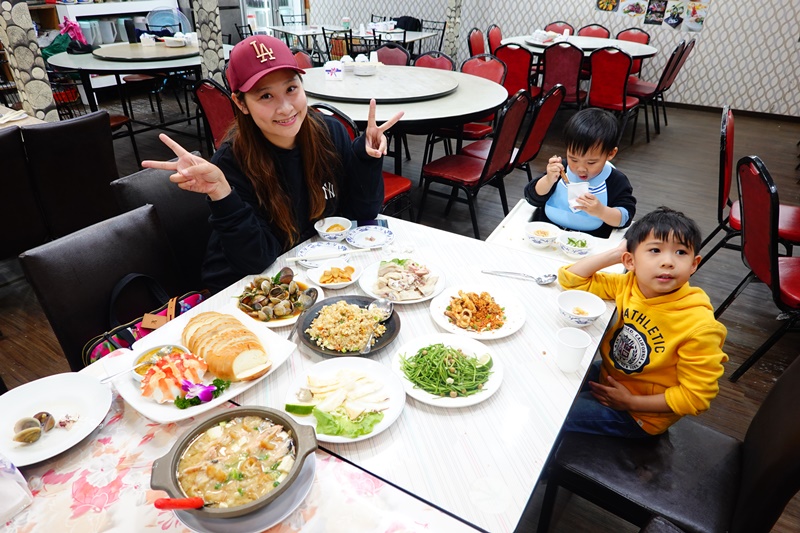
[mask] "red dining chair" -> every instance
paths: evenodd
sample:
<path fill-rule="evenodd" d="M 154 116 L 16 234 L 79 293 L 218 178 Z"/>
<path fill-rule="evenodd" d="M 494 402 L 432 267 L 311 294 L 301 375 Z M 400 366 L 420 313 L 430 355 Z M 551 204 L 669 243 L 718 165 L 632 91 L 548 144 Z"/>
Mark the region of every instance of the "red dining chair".
<path fill-rule="evenodd" d="M 483 32 L 476 27 L 470 30 L 468 34 L 468 49 L 470 56 L 474 56 L 486 53 L 486 45 L 485 47 Z"/>
<path fill-rule="evenodd" d="M 410 220 L 414 220 L 411 196 L 412 181 L 407 178 L 383 170 L 384 198 L 381 213 L 388 213 L 393 216 L 397 216 L 408 210 Z M 314 110 L 334 117 L 344 126 L 351 140 L 353 140 L 360 135 L 357 125 L 352 119 L 337 108 L 328 104 L 317 103 L 310 106 Z"/>
<path fill-rule="evenodd" d="M 682 54 L 684 47 L 684 42 L 680 42 L 676 47 L 668 59 L 665 65 L 659 80 L 656 84 L 641 80 L 633 76 L 629 76 L 628 89 L 628 94 L 639 99 L 644 109 L 646 133 L 647 143 L 650 139 L 649 128 L 649 120 L 647 112 L 647 106 L 650 105 L 652 109 L 655 132 L 660 134 L 660 126 L 658 112 L 658 95 L 662 93 L 666 88 L 668 82 Z M 632 141 L 635 134 L 638 117 L 637 113 L 632 134 Z"/>
<path fill-rule="evenodd" d="M 456 67 L 454 60 L 448 55 L 442 52 L 435 50 L 420 54 L 414 61 L 412 65 L 419 67 L 432 68 L 444 70 L 455 71 Z"/>
<path fill-rule="evenodd" d="M 411 61 L 411 55 L 408 50 L 399 44 L 388 42 L 378 47 L 376 51 L 378 57 L 378 61 L 386 65 L 409 66 Z"/>
<path fill-rule="evenodd" d="M 593 74 L 587 100 L 589 106 L 605 109 L 616 113 L 620 120 L 620 138 L 627 123 L 630 114 L 637 112 L 639 104 L 638 98 L 627 95 L 627 84 L 632 61 L 630 55 L 620 49 L 612 47 L 607 47 L 593 51 L 590 57 L 591 70 Z"/>
<path fill-rule="evenodd" d="M 502 30 L 497 24 L 493 24 L 488 27 L 487 32 L 487 37 L 489 52 L 496 55 L 496 50 L 500 47 L 502 40 Z"/>
<path fill-rule="evenodd" d="M 541 98 L 534 101 L 532 107 L 532 117 L 529 122 L 529 126 L 522 134 L 522 139 L 519 148 L 515 148 L 512 159 L 511 166 L 525 171 L 529 182 L 533 180 L 530 164 L 537 156 L 543 144 L 544 139 L 563 100 L 566 92 L 562 85 L 556 85 Z M 487 159 L 491 148 L 492 140 L 486 139 L 469 144 L 461 150 L 461 154 L 482 159 Z"/>
<path fill-rule="evenodd" d="M 687 43 L 682 52 L 681 56 L 668 80 L 664 89 L 658 96 L 658 98 L 661 102 L 662 114 L 663 114 L 665 126 L 668 125 L 664 95 L 672 86 L 677 76 L 682 69 L 693 49 L 697 39 L 693 39 Z"/>
<path fill-rule="evenodd" d="M 632 27 L 621 31 L 616 35 L 616 39 L 643 44 L 649 44 L 650 40 L 650 34 L 638 28 Z M 638 77 L 641 75 L 642 59 L 634 59 L 631 69 L 631 75 Z"/>
<path fill-rule="evenodd" d="M 496 57 L 506 64 L 507 72 L 503 84 L 507 90 L 510 97 L 520 90 L 526 90 L 530 92 L 533 97 L 538 96 L 540 88 L 535 86 L 531 87 L 530 80 L 530 76 L 533 63 L 533 54 L 527 49 L 517 44 L 507 44 L 499 46 L 496 50 Z"/>
<path fill-rule="evenodd" d="M 563 34 L 565 29 L 569 31 L 568 35 L 575 35 L 575 30 L 573 26 L 567 22 L 563 21 L 556 21 L 548 24 L 544 27 L 544 31 L 551 31 L 559 34 Z"/>
<path fill-rule="evenodd" d="M 456 151 L 460 150 L 462 140 L 479 140 L 488 137 L 493 131 L 494 114 L 490 114 L 475 121 L 465 124 L 458 128 L 441 128 L 428 134 L 423 157 L 423 164 L 428 163 L 432 160 L 433 150 L 437 142 L 443 142 L 446 156 L 453 154 L 449 139 L 458 139 L 459 141 Z M 495 56 L 490 54 L 483 54 L 471 57 L 464 61 L 461 66 L 461 72 L 482 77 L 503 85 L 507 71 L 506 65 Z"/>
<path fill-rule="evenodd" d="M 297 62 L 298 66 L 302 69 L 309 69 L 314 67 L 311 57 L 306 51 L 302 50 L 297 50 L 293 52 L 294 57 Z"/>
<path fill-rule="evenodd" d="M 602 25 L 598 24 L 589 24 L 578 29 L 577 34 L 579 36 L 593 37 L 600 38 L 610 38 L 610 31 Z"/>
<path fill-rule="evenodd" d="M 235 107 L 230 94 L 225 88 L 212 79 L 204 79 L 194 88 L 194 98 L 197 104 L 198 114 L 202 114 L 206 128 L 206 137 L 210 154 L 219 148 L 224 141 L 229 130 L 235 120 Z"/>
<path fill-rule="evenodd" d="M 421 219 L 426 199 L 428 194 L 449 199 L 444 216 L 448 215 L 454 201 L 468 203 L 475 238 L 480 240 L 475 204 L 477 194 L 485 186 L 491 184 L 498 188 L 504 213 L 508 215 L 508 206 L 503 179 L 512 168 L 510 164 L 519 130 L 530 103 L 530 97 L 526 91 L 520 91 L 509 99 L 498 115 L 497 127 L 494 132 L 491 149 L 486 160 L 460 154 L 448 155 L 424 165 L 420 174 L 424 185 L 417 218 L 417 223 Z M 449 194 L 429 189 L 432 183 L 439 183 L 453 188 Z M 461 190 L 466 194 L 466 199 L 458 197 Z"/>
<path fill-rule="evenodd" d="M 742 211 L 742 261 L 751 270 L 726 302 L 726 308 L 754 278 L 764 282 L 771 291 L 773 301 L 781 311 L 782 325 L 733 372 L 729 379 L 734 383 L 788 331 L 798 331 L 795 326 L 800 317 L 800 257 L 779 256 L 779 223 L 782 207 L 779 201 L 778 190 L 765 165 L 757 156 L 745 156 L 737 164 L 739 195 Z"/>
<path fill-rule="evenodd" d="M 567 42 L 559 42 L 549 46 L 544 50 L 541 92 L 546 93 L 552 90 L 557 85 L 563 85 L 565 92 L 563 102 L 574 104 L 580 109 L 585 101 L 587 92 L 580 89 L 580 76 L 584 55 L 583 50 L 574 44 Z"/>

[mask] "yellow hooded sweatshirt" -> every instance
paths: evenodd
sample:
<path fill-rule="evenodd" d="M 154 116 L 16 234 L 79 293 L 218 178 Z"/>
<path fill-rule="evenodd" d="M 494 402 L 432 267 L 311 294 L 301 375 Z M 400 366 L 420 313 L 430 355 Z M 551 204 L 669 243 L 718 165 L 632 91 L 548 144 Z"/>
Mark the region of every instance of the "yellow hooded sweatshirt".
<path fill-rule="evenodd" d="M 718 380 L 724 373 L 723 363 L 729 359 L 722 349 L 726 335 L 726 327 L 714 318 L 712 306 L 708 297 L 702 289 L 689 286 L 688 282 L 675 292 L 646 299 L 639 290 L 634 273 L 618 274 L 599 272 L 588 278 L 582 278 L 567 270 L 566 266 L 559 269 L 559 281 L 563 288 L 589 291 L 604 299 L 615 299 L 617 311 L 616 321 L 608 330 L 600 344 L 602 359 L 600 382 L 608 386 L 607 376 L 610 375 L 635 395 L 653 395 L 663 393 L 672 413 L 630 412 L 642 428 L 649 434 L 660 434 L 685 414 L 696 415 L 708 409 L 719 391 Z"/>

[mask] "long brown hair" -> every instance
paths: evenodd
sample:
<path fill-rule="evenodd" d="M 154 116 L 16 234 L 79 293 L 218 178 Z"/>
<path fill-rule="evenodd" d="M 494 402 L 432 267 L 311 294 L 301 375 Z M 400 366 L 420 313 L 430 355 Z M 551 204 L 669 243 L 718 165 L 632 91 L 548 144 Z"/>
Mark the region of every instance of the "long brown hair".
<path fill-rule="evenodd" d="M 276 158 L 275 147 L 268 141 L 251 116 L 240 111 L 237 106 L 235 123 L 228 134 L 236 160 L 254 188 L 260 207 L 267 211 L 271 222 L 283 232 L 284 246 L 289 247 L 296 243 L 300 235 L 299 229 L 295 223 L 292 205 L 293 200 L 281 184 L 275 162 Z M 317 219 L 324 213 L 326 202 L 322 186 L 327 182 L 332 183 L 338 194 L 339 185 L 336 179 L 342 164 L 333 144 L 322 116 L 309 107 L 296 138 L 297 145 L 300 149 L 306 186 L 309 192 L 309 220 Z M 244 102 L 244 93 L 238 92 L 234 95 L 240 102 Z"/>

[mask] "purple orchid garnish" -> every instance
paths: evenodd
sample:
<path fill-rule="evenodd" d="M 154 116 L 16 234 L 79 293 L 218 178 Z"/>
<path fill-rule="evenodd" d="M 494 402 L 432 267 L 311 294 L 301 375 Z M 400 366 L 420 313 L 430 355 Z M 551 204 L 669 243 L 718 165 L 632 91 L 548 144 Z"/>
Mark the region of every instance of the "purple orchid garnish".
<path fill-rule="evenodd" d="M 181 386 L 182 390 L 186 391 L 186 398 L 191 399 L 197 397 L 203 402 L 208 402 L 213 399 L 213 392 L 218 388 L 214 385 L 205 385 L 201 383 L 196 384 L 184 379 Z"/>

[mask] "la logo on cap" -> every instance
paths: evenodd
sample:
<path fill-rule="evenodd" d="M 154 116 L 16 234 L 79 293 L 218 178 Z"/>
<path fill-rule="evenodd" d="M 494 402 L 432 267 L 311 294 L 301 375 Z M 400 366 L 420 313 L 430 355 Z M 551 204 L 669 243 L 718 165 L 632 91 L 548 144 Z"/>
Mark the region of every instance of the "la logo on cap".
<path fill-rule="evenodd" d="M 250 43 L 253 47 L 257 57 L 261 63 L 267 62 L 269 60 L 276 60 L 272 48 L 268 48 L 264 43 L 258 42 L 254 40 Z"/>

